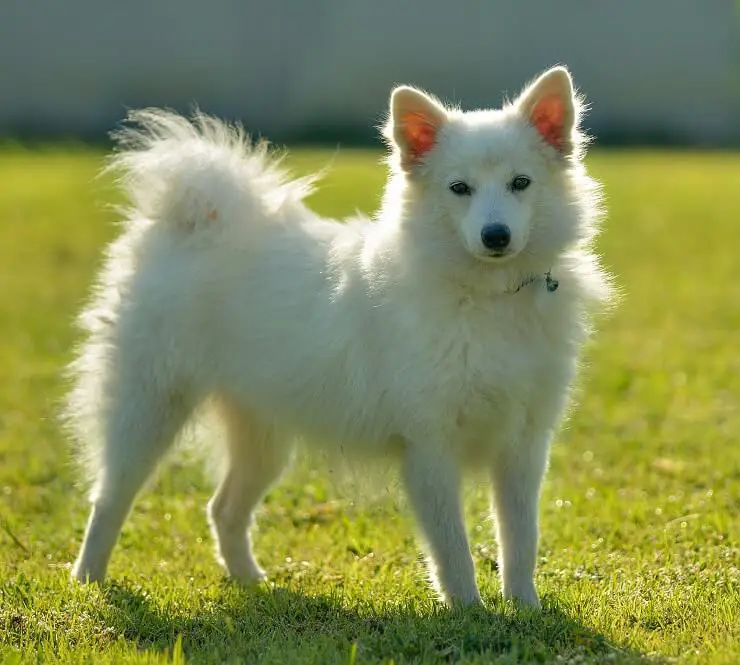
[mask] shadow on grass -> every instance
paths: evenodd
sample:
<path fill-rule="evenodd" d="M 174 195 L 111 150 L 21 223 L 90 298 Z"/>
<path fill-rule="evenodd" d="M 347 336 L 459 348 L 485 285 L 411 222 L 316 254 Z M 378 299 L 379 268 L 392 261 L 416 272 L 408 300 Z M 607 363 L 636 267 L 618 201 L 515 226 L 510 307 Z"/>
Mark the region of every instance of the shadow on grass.
<path fill-rule="evenodd" d="M 498 612 L 485 609 L 449 610 L 440 606 L 433 609 L 402 606 L 377 608 L 371 601 L 355 609 L 344 607 L 339 596 L 309 596 L 289 590 L 243 589 L 231 584 L 224 585 L 222 594 L 206 603 L 197 616 L 183 615 L 176 604 L 157 606 L 140 589 L 114 584 L 106 589 L 106 618 L 125 640 L 135 643 L 139 649 L 173 653 L 181 650 L 187 663 L 278 663 L 285 665 L 296 662 L 359 664 L 369 662 L 400 663 L 453 663 L 463 660 L 478 662 L 655 663 L 655 659 L 614 644 L 554 606 L 547 604 L 541 613 L 497 605 Z"/>

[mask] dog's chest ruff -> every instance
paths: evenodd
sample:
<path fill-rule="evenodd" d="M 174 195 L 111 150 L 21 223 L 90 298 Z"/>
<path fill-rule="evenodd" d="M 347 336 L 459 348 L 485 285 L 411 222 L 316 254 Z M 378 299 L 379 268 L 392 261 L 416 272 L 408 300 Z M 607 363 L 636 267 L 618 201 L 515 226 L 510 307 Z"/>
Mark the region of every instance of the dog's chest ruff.
<path fill-rule="evenodd" d="M 566 390 L 574 354 L 567 342 L 569 322 L 558 315 L 557 295 L 541 283 L 528 285 L 532 292 L 522 292 L 482 305 L 470 298 L 461 299 L 457 334 L 439 368 L 439 375 L 454 377 L 455 390 L 442 391 L 439 398 L 449 400 L 445 410 L 451 426 L 462 442 L 477 445 L 482 438 L 516 438 L 528 417 L 528 411 L 539 402 L 550 400 L 548 393 L 561 393 Z"/>

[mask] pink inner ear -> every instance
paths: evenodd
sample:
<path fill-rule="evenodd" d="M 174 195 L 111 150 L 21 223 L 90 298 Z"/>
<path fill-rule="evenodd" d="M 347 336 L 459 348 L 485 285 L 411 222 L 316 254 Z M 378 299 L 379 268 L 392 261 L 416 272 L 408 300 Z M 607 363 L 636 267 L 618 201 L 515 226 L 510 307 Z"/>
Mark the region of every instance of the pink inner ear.
<path fill-rule="evenodd" d="M 552 146 L 559 150 L 563 149 L 564 137 L 565 111 L 565 106 L 562 100 L 556 96 L 548 96 L 538 101 L 532 109 L 530 116 L 530 120 L 545 141 Z"/>
<path fill-rule="evenodd" d="M 404 114 L 402 119 L 404 135 L 410 152 L 414 159 L 418 159 L 428 152 L 435 144 L 437 128 L 432 123 L 428 117 L 419 112 L 408 112 Z"/>

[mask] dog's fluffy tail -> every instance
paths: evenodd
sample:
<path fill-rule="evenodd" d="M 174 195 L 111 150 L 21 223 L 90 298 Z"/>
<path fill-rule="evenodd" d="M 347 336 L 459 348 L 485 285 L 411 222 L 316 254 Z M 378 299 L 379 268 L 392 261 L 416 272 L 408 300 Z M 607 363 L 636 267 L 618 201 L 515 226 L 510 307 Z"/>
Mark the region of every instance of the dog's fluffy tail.
<path fill-rule="evenodd" d="M 127 124 L 113 135 L 118 147 L 106 170 L 116 173 L 130 203 L 128 217 L 162 221 L 185 230 L 213 227 L 216 220 L 244 220 L 258 214 L 270 216 L 286 204 L 299 202 L 311 192 L 316 176 L 291 180 L 280 166 L 280 158 L 270 153 L 266 142 L 252 143 L 240 125 L 231 125 L 196 111 L 190 120 L 169 110 L 146 109 L 130 112 Z"/>
<path fill-rule="evenodd" d="M 148 247 L 165 248 L 160 231 L 173 243 L 188 242 L 188 238 L 217 240 L 221 235 L 227 243 L 241 237 L 255 238 L 264 224 L 279 223 L 285 211 L 287 218 L 302 216 L 290 214 L 311 190 L 313 178 L 291 180 L 264 143 L 252 144 L 240 126 L 231 126 L 199 113 L 188 119 L 168 111 L 145 110 L 130 113 L 128 125 L 116 134 L 118 148 L 107 169 L 116 173 L 128 198 L 129 208 L 123 211 L 125 222 L 123 234 L 107 248 L 105 264 L 99 274 L 90 299 L 78 320 L 83 337 L 68 371 L 71 389 L 60 414 L 65 426 L 77 444 L 77 456 L 87 469 L 90 480 L 96 476 L 106 444 L 106 429 L 122 369 L 115 359 L 120 340 L 121 317 L 135 277 L 143 268 L 142 259 Z"/>

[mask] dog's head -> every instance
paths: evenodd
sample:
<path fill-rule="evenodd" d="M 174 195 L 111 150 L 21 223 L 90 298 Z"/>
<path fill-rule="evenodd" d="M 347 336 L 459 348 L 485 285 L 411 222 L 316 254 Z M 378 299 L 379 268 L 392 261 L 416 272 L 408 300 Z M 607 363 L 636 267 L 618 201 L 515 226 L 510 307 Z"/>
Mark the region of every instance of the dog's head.
<path fill-rule="evenodd" d="M 579 161 L 582 139 L 578 129 L 579 106 L 568 70 L 556 66 L 544 73 L 526 88 L 514 102 L 500 110 L 464 112 L 444 107 L 440 102 L 417 89 L 405 86 L 396 88 L 392 94 L 386 135 L 392 145 L 395 157 L 411 188 L 415 188 L 428 214 L 455 232 L 467 251 L 478 260 L 501 266 L 524 252 L 531 256 L 550 254 L 574 241 L 579 235 L 577 216 L 572 214 L 573 200 L 569 200 L 566 174 Z"/>

